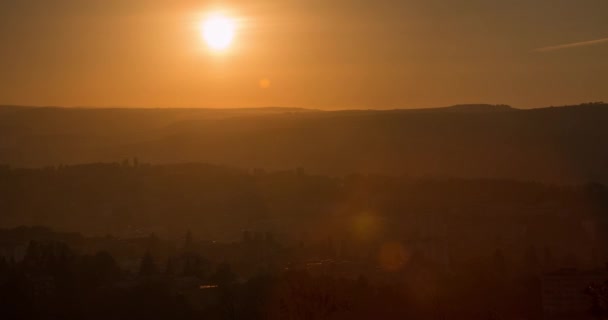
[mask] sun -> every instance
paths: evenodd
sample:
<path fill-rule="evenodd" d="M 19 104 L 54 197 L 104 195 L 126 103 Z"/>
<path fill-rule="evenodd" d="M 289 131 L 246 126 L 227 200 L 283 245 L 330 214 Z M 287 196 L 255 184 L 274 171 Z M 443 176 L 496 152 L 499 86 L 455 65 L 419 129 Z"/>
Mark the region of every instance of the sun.
<path fill-rule="evenodd" d="M 202 37 L 210 48 L 216 51 L 223 51 L 230 47 L 235 37 L 235 24 L 233 20 L 221 14 L 213 14 L 202 23 Z"/>

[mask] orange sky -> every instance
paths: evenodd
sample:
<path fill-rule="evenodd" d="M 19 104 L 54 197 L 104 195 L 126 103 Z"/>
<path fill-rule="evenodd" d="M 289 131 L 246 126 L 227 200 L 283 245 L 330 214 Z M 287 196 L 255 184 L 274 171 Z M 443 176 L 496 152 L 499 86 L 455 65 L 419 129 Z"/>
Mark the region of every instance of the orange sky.
<path fill-rule="evenodd" d="M 608 0 L 524 0 L 502 1 L 478 0 L 331 0 L 194 1 L 189 0 L 5 0 L 0 3 L 0 104 L 82 106 L 181 107 L 252 107 L 275 106 L 321 108 L 399 108 L 441 106 L 462 103 L 504 103 L 519 107 L 538 107 L 608 99 L 608 42 L 594 41 L 608 37 Z M 198 27 L 207 13 L 218 9 L 238 20 L 239 28 L 234 44 L 225 54 L 212 54 L 205 46 Z"/>

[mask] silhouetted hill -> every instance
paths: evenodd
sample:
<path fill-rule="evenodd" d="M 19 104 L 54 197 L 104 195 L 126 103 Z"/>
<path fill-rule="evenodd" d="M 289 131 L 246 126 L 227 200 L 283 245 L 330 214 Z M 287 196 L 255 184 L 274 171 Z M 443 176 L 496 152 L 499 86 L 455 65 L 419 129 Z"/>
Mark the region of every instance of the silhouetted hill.
<path fill-rule="evenodd" d="M 412 110 L 361 110 L 327 111 L 281 108 L 238 109 L 124 109 L 0 108 L 0 162 L 17 166 L 37 166 L 105 161 L 119 161 L 125 158 L 137 157 L 144 161 L 154 163 L 203 162 L 250 168 L 284 169 L 302 167 L 312 172 L 335 174 L 362 172 L 398 174 L 492 178 L 507 178 L 555 182 L 608 181 L 608 127 L 604 124 L 608 116 L 608 104 L 595 103 L 585 105 L 522 110 L 499 105 L 464 105 L 445 108 Z"/>
<path fill-rule="evenodd" d="M 512 111 L 516 110 L 507 105 L 498 105 L 476 104 L 469 104 L 465 105 L 457 105 L 449 107 L 443 108 L 439 109 L 443 111 L 462 112 L 501 112 Z"/>
<path fill-rule="evenodd" d="M 97 163 L 36 169 L 0 168 L 0 228 L 24 225 L 40 225 L 66 231 L 75 231 L 99 235 L 109 234 L 146 236 L 152 233 L 182 236 L 188 230 L 205 235 L 211 239 L 236 239 L 246 229 L 277 231 L 294 240 L 304 233 L 324 239 L 328 235 L 350 234 L 359 216 L 372 214 L 379 225 L 384 223 L 382 236 L 388 238 L 406 236 L 436 237 L 439 241 L 450 229 L 451 243 L 472 241 L 471 250 L 487 245 L 490 253 L 494 244 L 482 242 L 501 235 L 516 242 L 530 241 L 534 237 L 536 243 L 558 245 L 567 253 L 566 248 L 576 245 L 572 253 L 593 248 L 580 242 L 600 239 L 588 236 L 585 225 L 592 224 L 597 236 L 605 236 L 607 228 L 608 188 L 598 184 L 563 187 L 538 183 L 487 179 L 416 178 L 400 176 L 354 175 L 335 177 L 308 174 L 305 170 L 274 171 L 248 170 L 202 164 L 150 165 L 134 161 L 121 163 Z M 39 240 L 49 239 L 47 229 L 18 229 L 13 238 L 29 237 Z M 526 238 L 516 238 L 522 235 L 521 230 L 526 230 Z M 581 238 L 573 239 L 571 234 L 580 234 Z"/>

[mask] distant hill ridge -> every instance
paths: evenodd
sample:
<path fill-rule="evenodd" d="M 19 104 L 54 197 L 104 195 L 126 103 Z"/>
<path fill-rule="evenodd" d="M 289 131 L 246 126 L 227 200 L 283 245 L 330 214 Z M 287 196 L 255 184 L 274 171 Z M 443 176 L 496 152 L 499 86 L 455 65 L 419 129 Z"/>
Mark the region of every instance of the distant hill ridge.
<path fill-rule="evenodd" d="M 7 112 L 25 110 L 38 110 L 42 109 L 49 110 L 77 110 L 81 111 L 92 110 L 100 111 L 107 110 L 160 111 L 170 110 L 177 111 L 197 111 L 220 112 L 290 112 L 313 111 L 326 111 L 330 112 L 349 111 L 441 111 L 466 112 L 499 112 L 522 110 L 537 110 L 561 108 L 587 108 L 608 107 L 608 103 L 604 102 L 591 102 L 574 105 L 552 106 L 545 107 L 522 109 L 515 108 L 509 105 L 501 104 L 460 104 L 442 107 L 418 108 L 377 109 L 341 109 L 335 110 L 315 109 L 292 107 L 282 107 L 278 106 L 247 108 L 176 108 L 167 107 L 165 108 L 129 107 L 72 107 L 50 106 L 3 105 L 0 105 L 0 114 Z"/>
<path fill-rule="evenodd" d="M 480 104 L 463 104 L 461 105 L 456 105 L 447 107 L 439 108 L 434 109 L 437 110 L 458 112 L 501 112 L 517 110 L 508 105 L 502 105 Z"/>
<path fill-rule="evenodd" d="M 15 166 L 38 166 L 100 162 L 113 162 L 135 157 L 151 163 L 203 162 L 245 168 L 288 169 L 301 167 L 313 173 L 342 175 L 352 173 L 406 174 L 416 176 L 450 176 L 468 178 L 498 178 L 532 180 L 548 182 L 608 182 L 608 104 L 598 102 L 571 106 L 530 109 L 517 109 L 504 105 L 473 104 L 431 109 L 358 110 L 326 111 L 290 108 L 227 109 L 153 109 L 39 108 L 10 106 L 0 107 L 0 163 Z"/>

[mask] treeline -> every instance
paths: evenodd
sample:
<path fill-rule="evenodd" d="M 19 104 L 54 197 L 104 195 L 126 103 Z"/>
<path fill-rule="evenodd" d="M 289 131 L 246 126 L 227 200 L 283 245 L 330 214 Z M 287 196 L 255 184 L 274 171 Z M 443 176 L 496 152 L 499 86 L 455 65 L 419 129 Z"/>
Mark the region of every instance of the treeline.
<path fill-rule="evenodd" d="M 0 297 L 3 319 L 261 319 L 401 319 L 405 318 L 424 319 L 448 318 L 453 319 L 492 319 L 501 315 L 539 317 L 541 310 L 538 294 L 539 280 L 531 275 L 510 282 L 498 266 L 481 274 L 476 270 L 456 275 L 434 274 L 429 266 L 419 262 L 413 262 L 408 269 L 392 274 L 390 280 L 382 282 L 370 281 L 363 275 L 354 278 L 340 277 L 329 273 L 314 275 L 304 268 L 282 268 L 261 270 L 247 277 L 238 274 L 226 262 L 213 262 L 185 246 L 166 259 L 160 260 L 149 252 L 140 257 L 136 270 L 123 269 L 108 252 L 82 254 L 62 243 L 32 241 L 22 259 L 0 258 Z"/>

